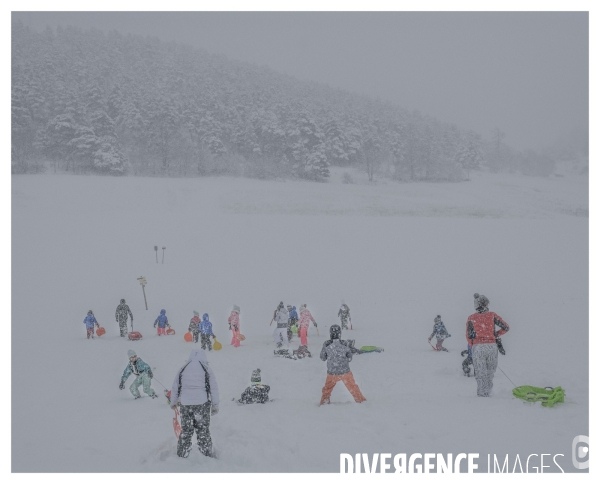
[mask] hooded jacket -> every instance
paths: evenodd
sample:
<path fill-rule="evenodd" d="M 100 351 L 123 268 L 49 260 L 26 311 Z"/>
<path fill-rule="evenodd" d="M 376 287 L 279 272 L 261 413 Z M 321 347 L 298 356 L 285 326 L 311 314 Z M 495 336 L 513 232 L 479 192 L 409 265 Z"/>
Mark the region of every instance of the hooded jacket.
<path fill-rule="evenodd" d="M 295 306 L 293 306 L 291 311 L 289 311 L 289 319 L 297 321 L 299 318 L 297 311 Z"/>
<path fill-rule="evenodd" d="M 200 332 L 203 334 L 213 335 L 212 327 L 212 323 L 209 320 L 209 316 L 206 312 L 202 317 L 202 321 L 200 324 Z"/>
<path fill-rule="evenodd" d="M 219 405 L 219 391 L 216 378 L 212 369 L 209 365 L 204 350 L 200 349 L 192 350 L 186 363 L 177 373 L 173 382 L 170 401 L 172 406 L 179 401 L 183 405 L 198 405 L 206 403 L 209 399 L 208 389 L 210 392 L 210 399 L 213 405 Z M 209 389 L 206 384 L 208 375 Z"/>
<path fill-rule="evenodd" d="M 350 372 L 349 362 L 352 360 L 352 353 L 349 347 L 340 340 L 335 338 L 332 342 L 328 341 L 324 342 L 320 356 L 321 360 L 327 361 L 327 373 L 333 375 L 342 375 Z"/>
<path fill-rule="evenodd" d="M 438 339 L 446 339 L 449 335 L 445 326 L 443 322 L 440 320 L 434 324 L 433 331 L 431 335 L 430 334 L 430 338 L 431 340 L 434 336 Z"/>
<path fill-rule="evenodd" d="M 158 323 L 158 328 L 165 328 L 166 325 L 168 325 L 168 319 L 166 316 L 166 310 L 162 309 L 158 318 L 155 320 L 154 325 L 156 327 Z"/>
<path fill-rule="evenodd" d="M 193 332 L 195 331 L 199 331 L 200 320 L 198 316 L 194 316 L 190 321 L 190 323 L 188 329 L 188 330 Z"/>
<path fill-rule="evenodd" d="M 83 321 L 86 326 L 86 328 L 93 328 L 97 321 L 93 314 L 88 314 L 84 319 Z"/>

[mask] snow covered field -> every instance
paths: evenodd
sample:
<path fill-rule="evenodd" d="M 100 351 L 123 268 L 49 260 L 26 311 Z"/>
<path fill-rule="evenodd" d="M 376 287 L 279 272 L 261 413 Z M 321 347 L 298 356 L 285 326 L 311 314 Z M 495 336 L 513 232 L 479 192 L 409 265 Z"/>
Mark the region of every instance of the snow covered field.
<path fill-rule="evenodd" d="M 12 472 L 339 472 L 339 453 L 481 453 L 480 470 L 487 471 L 486 454 L 508 455 L 511 470 L 516 454 L 565 454 L 556 460 L 566 472 L 572 472 L 571 443 L 576 435 L 588 433 L 588 179 L 575 177 L 544 179 L 475 173 L 470 182 L 454 184 L 341 184 L 341 171 L 327 184 L 223 178 L 171 179 L 34 175 L 12 177 Z M 128 390 L 117 389 L 130 347 L 152 366 L 155 378 L 168 387 L 193 346 L 182 339 L 193 311 L 208 312 L 223 350 L 207 355 L 218 379 L 222 404 L 210 427 L 220 459 L 201 458 L 195 447 L 187 461 L 176 457 L 171 411 L 156 380 L 152 383 L 160 398 L 134 400 Z M 462 376 L 460 351 L 466 348 L 464 329 L 467 316 L 473 312 L 473 292 L 483 293 L 512 329 L 503 339 L 507 354 L 500 361 L 492 399 L 476 398 L 476 380 Z M 356 345 L 382 345 L 386 352 L 355 356 L 350 367 L 367 401 L 357 406 L 341 383 L 333 390 L 332 405 L 318 407 L 327 365 L 317 357 L 343 298 L 350 305 L 354 329 L 341 337 L 356 339 Z M 269 321 L 279 300 L 298 306 L 306 302 L 319 325 L 320 337 L 311 327 L 308 344 L 314 358 L 296 361 L 274 358 Z M 566 402 L 549 409 L 513 398 L 509 378 L 517 385 L 564 386 Z M 272 404 L 239 407 L 230 401 L 247 387 L 254 368 L 261 368 L 263 382 L 271 385 Z M 113 312 L 124 297 L 134 313 L 134 328 L 145 336 L 140 342 L 121 340 Z M 449 353 L 435 353 L 426 342 L 439 313 L 452 336 L 446 343 Z M 247 338 L 240 348 L 231 347 L 227 321 L 233 303 L 241 306 L 241 329 Z M 90 308 L 108 332 L 101 338 L 88 342 L 82 320 Z M 177 335 L 157 338 L 153 322 L 163 307 Z M 165 264 L 155 263 L 154 245 L 166 246 Z M 146 276 L 147 309 L 136 277 Z"/>

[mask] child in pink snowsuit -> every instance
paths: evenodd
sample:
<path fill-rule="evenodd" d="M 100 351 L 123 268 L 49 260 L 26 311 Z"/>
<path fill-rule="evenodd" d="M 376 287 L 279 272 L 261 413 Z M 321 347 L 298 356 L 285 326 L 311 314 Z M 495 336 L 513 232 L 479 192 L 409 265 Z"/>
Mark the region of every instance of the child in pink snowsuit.
<path fill-rule="evenodd" d="M 240 329 L 239 316 L 240 309 L 238 305 L 234 305 L 232 311 L 228 320 L 230 329 L 232 332 L 232 337 L 231 344 L 235 347 L 240 347 L 240 342 L 238 338 L 239 333 Z"/>
<path fill-rule="evenodd" d="M 317 327 L 317 324 L 314 319 L 312 315 L 308 309 L 306 304 L 302 304 L 300 307 L 300 318 L 298 324 L 301 341 L 301 345 L 307 345 L 307 334 L 310 322 L 312 321 L 315 327 Z"/>

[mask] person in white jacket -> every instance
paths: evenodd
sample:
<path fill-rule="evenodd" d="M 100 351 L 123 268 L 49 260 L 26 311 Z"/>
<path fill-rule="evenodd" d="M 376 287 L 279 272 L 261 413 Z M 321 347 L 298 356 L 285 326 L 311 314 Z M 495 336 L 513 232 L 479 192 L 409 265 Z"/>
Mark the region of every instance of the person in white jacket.
<path fill-rule="evenodd" d="M 289 313 L 285 308 L 283 302 L 280 302 L 274 314 L 273 321 L 276 321 L 276 327 L 273 333 L 273 337 L 277 349 L 274 351 L 275 355 L 288 355 L 289 351 L 289 342 L 287 336 L 287 332 Z"/>
<path fill-rule="evenodd" d="M 178 403 L 180 404 L 181 424 L 182 429 L 177 446 L 177 456 L 187 458 L 191 450 L 194 431 L 197 431 L 197 440 L 200 452 L 209 457 L 215 457 L 209 428 L 210 422 L 210 417 L 218 413 L 219 397 L 219 392 L 216 378 L 212 369 L 209 365 L 204 350 L 200 349 L 193 349 L 190 354 L 188 360 L 176 374 L 172 387 L 170 400 L 171 408 L 175 409 Z"/>

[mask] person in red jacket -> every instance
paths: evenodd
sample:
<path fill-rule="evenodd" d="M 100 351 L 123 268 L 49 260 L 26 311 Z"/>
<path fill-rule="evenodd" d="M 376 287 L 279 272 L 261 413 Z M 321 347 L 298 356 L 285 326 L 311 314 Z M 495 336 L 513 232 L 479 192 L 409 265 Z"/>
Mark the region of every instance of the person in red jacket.
<path fill-rule="evenodd" d="M 485 296 L 474 293 L 474 301 L 476 312 L 468 317 L 466 328 L 466 338 L 472 349 L 474 371 L 477 384 L 477 395 L 483 397 L 489 397 L 493 384 L 493 379 L 498 363 L 498 346 L 496 339 L 503 335 L 510 329 L 508 324 L 496 313 L 489 311 L 489 299 Z"/>

